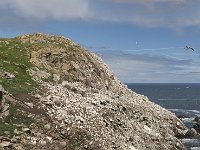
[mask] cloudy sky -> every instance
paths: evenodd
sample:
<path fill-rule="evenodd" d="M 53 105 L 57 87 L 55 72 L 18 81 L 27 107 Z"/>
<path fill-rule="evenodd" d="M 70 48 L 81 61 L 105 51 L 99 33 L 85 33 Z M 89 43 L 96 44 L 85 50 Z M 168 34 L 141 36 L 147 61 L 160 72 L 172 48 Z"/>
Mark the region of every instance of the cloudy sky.
<path fill-rule="evenodd" d="M 63 35 L 70 38 L 78 43 L 94 52 L 103 58 L 103 59 L 113 71 L 123 82 L 144 83 L 167 82 L 191 82 L 195 83 L 200 82 L 200 0 L 0 0 L 0 37 L 14 37 L 23 34 L 39 32 L 48 34 Z M 183 48 L 187 45 L 192 46 L 196 51 L 186 50 Z"/>

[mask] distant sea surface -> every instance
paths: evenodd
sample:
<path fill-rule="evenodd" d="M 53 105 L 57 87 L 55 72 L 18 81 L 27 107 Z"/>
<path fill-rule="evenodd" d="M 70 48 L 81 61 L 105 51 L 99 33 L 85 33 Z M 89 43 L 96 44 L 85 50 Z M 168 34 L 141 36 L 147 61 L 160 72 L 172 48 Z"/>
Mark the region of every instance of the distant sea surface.
<path fill-rule="evenodd" d="M 148 97 L 150 101 L 154 102 L 157 104 L 158 104 L 167 109 L 176 109 L 191 110 L 195 110 L 200 111 L 200 83 L 127 83 L 128 88 L 129 88 L 138 93 L 144 95 Z"/>

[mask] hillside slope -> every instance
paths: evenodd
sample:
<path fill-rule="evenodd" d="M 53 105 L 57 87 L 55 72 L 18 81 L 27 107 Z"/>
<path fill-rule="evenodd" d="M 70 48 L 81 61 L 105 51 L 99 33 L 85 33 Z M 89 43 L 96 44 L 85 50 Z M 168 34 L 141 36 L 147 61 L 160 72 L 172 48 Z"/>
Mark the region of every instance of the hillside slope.
<path fill-rule="evenodd" d="M 34 34 L 20 36 L 13 39 L 0 39 L 1 61 L 1 83 L 5 89 L 2 109 L 8 108 L 9 114 L 5 115 L 6 110 L 2 111 L 2 117 L 0 133 L 0 146 L 15 149 L 55 149 L 80 150 L 84 149 L 89 150 L 98 150 L 115 149 L 122 150 L 169 149 L 173 150 L 178 149 L 184 149 L 182 143 L 176 138 L 186 133 L 187 130 L 181 121 L 176 116 L 165 109 L 149 101 L 147 97 L 138 94 L 130 90 L 118 80 L 105 64 L 94 54 L 76 44 L 67 38 L 40 34 Z M 8 78 L 8 74 L 13 77 Z"/>

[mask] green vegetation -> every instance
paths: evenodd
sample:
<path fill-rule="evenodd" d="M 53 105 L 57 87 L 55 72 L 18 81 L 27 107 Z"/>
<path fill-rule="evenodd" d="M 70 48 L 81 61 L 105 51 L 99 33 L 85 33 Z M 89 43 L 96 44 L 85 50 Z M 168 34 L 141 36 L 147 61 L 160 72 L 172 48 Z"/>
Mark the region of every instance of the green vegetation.
<path fill-rule="evenodd" d="M 32 65 L 29 61 L 26 45 L 27 47 L 28 45 L 23 44 L 15 38 L 12 39 L 0 39 L 0 84 L 10 93 L 14 95 L 16 95 L 22 93 L 29 93 L 35 90 L 37 86 L 37 84 L 32 80 L 31 76 L 27 73 L 27 69 L 31 68 L 33 66 Z M 9 110 L 9 116 L 5 118 L 5 119 L 2 123 L 0 120 L 0 136 L 5 135 L 9 135 L 11 139 L 12 138 L 14 134 L 14 130 L 16 129 L 21 132 L 21 127 L 17 126 L 23 124 L 27 126 L 28 126 L 34 121 L 29 118 L 28 118 L 26 114 L 19 111 L 17 106 L 13 107 L 14 106 L 10 105 Z M 3 76 L 5 72 L 8 72 L 14 75 L 15 77 L 11 79 L 12 80 L 7 79 Z"/>
<path fill-rule="evenodd" d="M 32 80 L 30 75 L 26 72 L 28 68 L 29 68 L 32 66 L 30 62 L 27 60 L 29 59 L 27 55 L 26 45 L 20 42 L 15 38 L 7 40 L 3 39 L 0 39 L 0 73 L 8 72 L 14 75 L 15 77 L 11 80 L 5 79 L 4 77 L 0 76 L 0 84 L 9 92 L 14 95 L 18 94 L 19 93 L 26 93 L 30 92 L 34 90 L 36 86 L 36 83 Z"/>
<path fill-rule="evenodd" d="M 6 132 L 9 132 L 9 135 L 11 139 L 14 135 L 14 130 L 17 129 L 19 131 L 23 130 L 22 129 L 21 125 L 20 127 L 19 125 L 25 124 L 24 125 L 28 126 L 34 121 L 31 118 L 27 117 L 28 116 L 17 109 L 19 107 L 13 107 L 11 104 L 10 106 L 10 110 L 9 108 L 10 115 L 3 121 L 5 122 L 0 122 L 0 136 L 6 135 L 5 131 Z"/>

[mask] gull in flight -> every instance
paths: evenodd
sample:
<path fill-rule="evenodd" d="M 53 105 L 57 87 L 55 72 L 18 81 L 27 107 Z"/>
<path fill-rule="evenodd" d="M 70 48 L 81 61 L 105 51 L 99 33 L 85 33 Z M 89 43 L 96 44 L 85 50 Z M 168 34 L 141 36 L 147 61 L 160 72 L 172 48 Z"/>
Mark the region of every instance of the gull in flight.
<path fill-rule="evenodd" d="M 195 51 L 194 48 L 193 48 L 189 46 L 185 46 L 185 48 L 183 49 Z"/>

